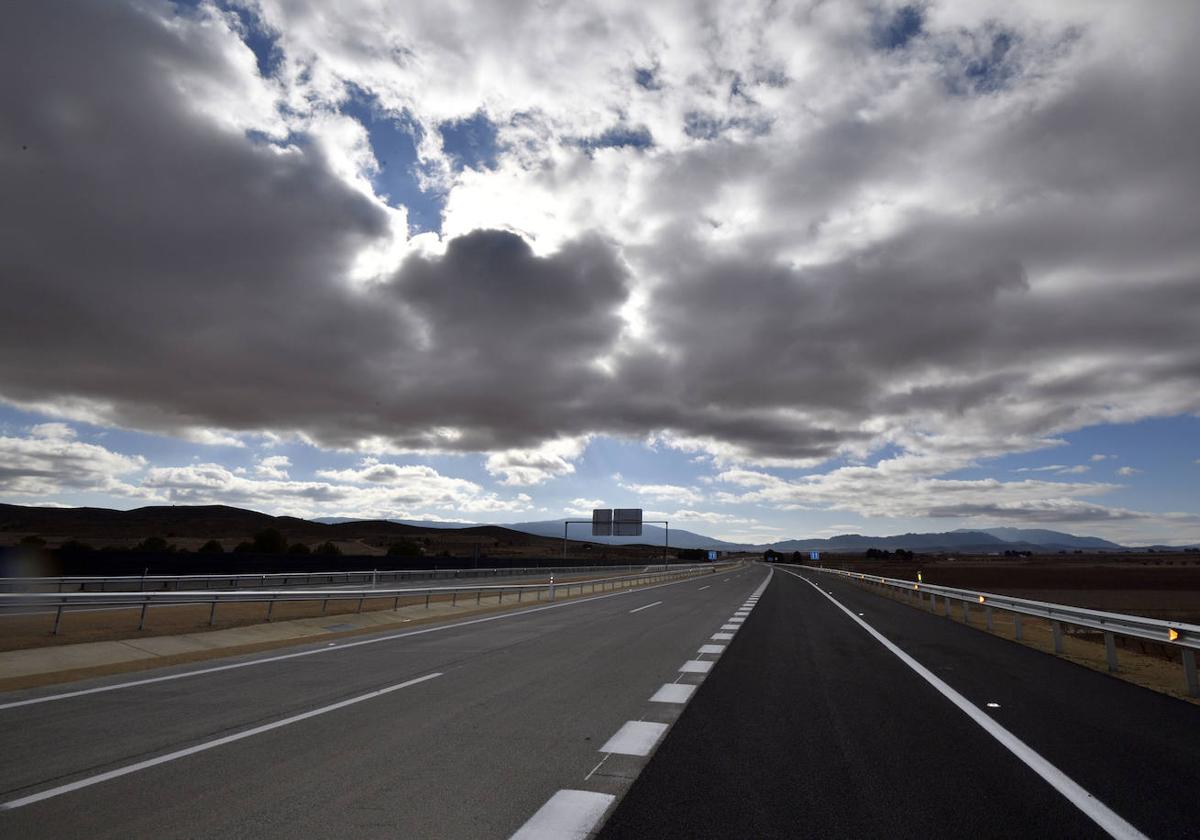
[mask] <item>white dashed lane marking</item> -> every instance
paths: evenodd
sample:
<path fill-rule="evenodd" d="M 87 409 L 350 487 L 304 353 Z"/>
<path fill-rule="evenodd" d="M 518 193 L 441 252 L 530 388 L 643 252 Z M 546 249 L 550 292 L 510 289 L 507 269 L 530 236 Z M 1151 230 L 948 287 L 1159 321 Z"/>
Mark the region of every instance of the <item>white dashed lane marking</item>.
<path fill-rule="evenodd" d="M 686 703 L 695 691 L 696 686 L 688 684 L 676 683 L 663 685 L 650 699 L 651 702 L 668 703 Z"/>
<path fill-rule="evenodd" d="M 559 790 L 512 836 L 512 840 L 583 840 L 592 832 L 615 799 L 615 795 L 577 790 Z"/>
<path fill-rule="evenodd" d="M 667 730 L 669 724 L 644 721 L 628 721 L 601 747 L 600 752 L 640 756 L 648 756 L 657 742 Z"/>

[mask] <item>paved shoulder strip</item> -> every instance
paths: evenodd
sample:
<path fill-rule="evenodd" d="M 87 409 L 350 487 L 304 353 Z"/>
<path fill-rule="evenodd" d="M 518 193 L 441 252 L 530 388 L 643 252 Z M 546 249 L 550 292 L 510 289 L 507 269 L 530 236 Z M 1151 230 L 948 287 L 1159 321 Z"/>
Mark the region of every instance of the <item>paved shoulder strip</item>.
<path fill-rule="evenodd" d="M 824 590 L 802 575 L 783 569 L 787 573 L 804 581 L 815 589 L 963 712 L 997 741 L 1053 787 L 1109 835 L 1122 840 L 1146 840 L 1146 836 L 1034 750 L 880 633 Z"/>

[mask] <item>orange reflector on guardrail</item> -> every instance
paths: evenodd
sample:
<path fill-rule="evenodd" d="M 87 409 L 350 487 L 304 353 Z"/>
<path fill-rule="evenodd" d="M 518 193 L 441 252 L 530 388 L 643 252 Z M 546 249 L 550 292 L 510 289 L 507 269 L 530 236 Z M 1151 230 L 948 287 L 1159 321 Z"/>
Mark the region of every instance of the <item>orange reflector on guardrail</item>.
<path fill-rule="evenodd" d="M 913 585 L 913 589 L 915 590 L 919 590 L 920 587 L 918 583 L 914 583 Z"/>
<path fill-rule="evenodd" d="M 979 594 L 978 598 L 978 602 L 982 604 L 986 602 L 986 600 L 984 596 Z"/>
<path fill-rule="evenodd" d="M 1180 638 L 1180 633 L 1174 628 L 1168 628 L 1168 639 L 1171 641 L 1176 641 Z"/>

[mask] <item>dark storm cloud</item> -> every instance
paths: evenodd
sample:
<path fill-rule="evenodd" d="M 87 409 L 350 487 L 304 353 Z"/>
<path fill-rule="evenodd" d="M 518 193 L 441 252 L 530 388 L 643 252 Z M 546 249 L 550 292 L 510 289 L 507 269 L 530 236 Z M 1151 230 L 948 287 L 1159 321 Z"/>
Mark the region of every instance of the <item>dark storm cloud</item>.
<path fill-rule="evenodd" d="M 629 205 L 659 223 L 645 240 L 623 243 L 583 231 L 604 226 L 578 209 L 584 224 L 553 254 L 537 254 L 515 233 L 484 229 L 450 240 L 441 256 L 412 255 L 381 281 L 358 286 L 346 280 L 357 254 L 390 235 L 386 209 L 349 186 L 317 142 L 298 134 L 286 151 L 215 119 L 182 91 L 233 85 L 228 55 L 165 5 L 23 4 L 0 31 L 0 185 L 0 285 L 9 317 L 0 333 L 0 397 L 32 405 L 94 400 L 105 419 L 131 427 L 172 431 L 193 427 L 304 432 L 322 444 L 348 446 L 367 438 L 415 449 L 499 450 L 598 431 L 635 436 L 661 431 L 766 460 L 816 461 L 898 430 L 937 434 L 947 452 L 976 439 L 1034 438 L 1110 416 L 1142 416 L 1200 409 L 1200 234 L 1194 202 L 1200 191 L 1196 51 L 1161 49 L 1142 66 L 1120 68 L 1023 34 L 1020 69 L 983 96 L 945 96 L 938 54 L 924 51 L 928 20 L 870 60 L 898 62 L 887 73 L 913 73 L 906 107 L 867 108 L 882 81 L 822 101 L 825 111 L 780 99 L 805 119 L 775 122 L 767 136 L 694 138 L 691 146 L 636 154 L 644 177 Z M 803 265 L 793 254 L 837 229 L 838 217 L 874 204 L 902 206 L 887 225 L 823 248 Z M 714 204 L 726 189 L 744 192 L 761 222 L 727 238 Z M 646 293 L 645 332 L 626 333 L 619 311 L 635 286 Z M 1036 75 L 1069 58 L 1070 84 L 1031 95 Z M 1001 96 L 1034 97 L 1004 111 Z M 855 81 L 830 73 L 828 86 Z"/>
<path fill-rule="evenodd" d="M 558 430 L 551 406 L 597 377 L 591 359 L 611 345 L 621 325 L 614 312 L 625 299 L 624 274 L 604 242 L 584 238 L 549 258 L 536 258 L 519 236 L 479 231 L 451 242 L 443 258 L 410 258 L 389 283 L 355 290 L 343 280 L 358 249 L 386 232 L 382 210 L 337 179 L 316 147 L 305 145 L 284 153 L 214 123 L 182 98 L 166 67 L 219 75 L 222 60 L 150 15 L 125 5 L 81 3 L 70 13 L 44 4 L 22 8 L 20 25 L 4 27 L 0 43 L 6 66 L 19 69 L 0 86 L 3 204 L 0 280 L 10 317 L 0 335 L 0 395 L 32 403 L 79 397 L 113 405 L 108 418 L 137 428 L 168 429 L 197 425 L 244 429 L 298 429 L 325 443 L 346 444 L 377 434 L 406 445 L 481 448 L 537 440 Z M 429 437 L 431 427 L 462 426 L 459 442 Z"/>

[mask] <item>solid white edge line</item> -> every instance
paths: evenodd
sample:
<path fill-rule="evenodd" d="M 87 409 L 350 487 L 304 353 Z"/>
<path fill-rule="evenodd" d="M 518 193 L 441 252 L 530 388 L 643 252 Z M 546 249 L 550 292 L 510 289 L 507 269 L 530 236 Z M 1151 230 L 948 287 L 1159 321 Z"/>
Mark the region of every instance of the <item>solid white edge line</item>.
<path fill-rule="evenodd" d="M 859 617 L 803 575 L 784 569 L 787 573 L 802 580 L 814 588 L 962 711 L 997 741 L 1048 783 L 1112 837 L 1124 840 L 1147 840 L 1146 836 L 1030 747 Z"/>
<path fill-rule="evenodd" d="M 0 804 L 0 810 L 11 810 L 133 773 L 260 734 L 337 710 L 439 677 L 443 674 L 439 672 L 429 674 L 391 686 L 266 724 L 102 773 Z"/>
<path fill-rule="evenodd" d="M 357 647 L 485 623 L 493 621 L 519 617 L 553 609 L 587 603 L 688 582 L 693 579 L 684 579 L 636 589 L 628 589 L 580 599 L 575 599 L 448 624 L 439 625 L 340 644 L 334 647 L 325 647 L 295 652 L 161 676 L 49 695 L 0 704 L 0 710 L 21 707 L 162 682 L 169 681 L 293 659 L 333 651 L 341 651 Z"/>
<path fill-rule="evenodd" d="M 663 603 L 662 601 L 657 601 L 628 611 L 630 614 L 639 612 L 646 609 L 659 605 Z"/>
<path fill-rule="evenodd" d="M 615 799 L 614 795 L 587 791 L 563 789 L 557 792 L 515 833 L 511 836 L 511 840 L 584 840 L 595 828 Z"/>

